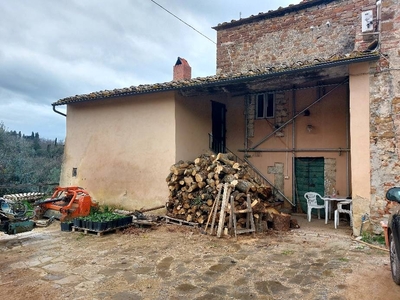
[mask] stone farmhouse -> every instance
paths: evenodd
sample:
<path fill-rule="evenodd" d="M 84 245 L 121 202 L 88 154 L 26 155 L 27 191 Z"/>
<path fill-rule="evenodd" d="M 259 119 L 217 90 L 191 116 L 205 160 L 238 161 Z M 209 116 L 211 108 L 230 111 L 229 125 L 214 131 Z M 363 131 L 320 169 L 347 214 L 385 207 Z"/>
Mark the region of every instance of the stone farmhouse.
<path fill-rule="evenodd" d="M 359 235 L 363 217 L 369 216 L 369 223 L 362 225 L 378 233 L 383 230 L 378 222 L 388 217 L 385 194 L 390 187 L 400 184 L 399 150 L 400 142 L 400 17 L 399 0 L 309 0 L 287 7 L 220 24 L 214 27 L 217 33 L 217 66 L 216 75 L 200 78 L 191 78 L 189 62 L 179 57 L 174 67 L 175 79 L 167 83 L 133 86 L 122 89 L 100 91 L 61 99 L 52 104 L 55 112 L 60 105 L 67 105 L 66 123 L 67 129 L 65 152 L 60 184 L 84 186 L 99 203 L 120 205 L 130 210 L 165 204 L 169 191 L 165 181 L 171 165 L 180 160 L 191 160 L 208 151 L 222 152 L 230 151 L 253 166 L 274 188 L 275 194 L 295 211 L 305 210 L 304 192 L 314 191 L 327 195 L 335 193 L 343 197 L 353 197 L 353 234 Z"/>

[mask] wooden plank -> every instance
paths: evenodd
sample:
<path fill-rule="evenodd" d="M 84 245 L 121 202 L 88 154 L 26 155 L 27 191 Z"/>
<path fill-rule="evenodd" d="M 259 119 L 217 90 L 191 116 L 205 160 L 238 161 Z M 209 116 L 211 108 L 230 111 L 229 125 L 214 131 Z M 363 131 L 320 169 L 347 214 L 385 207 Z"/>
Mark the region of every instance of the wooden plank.
<path fill-rule="evenodd" d="M 186 225 L 196 227 L 200 226 L 199 225 L 198 223 L 190 222 L 180 219 L 173 218 L 168 216 L 165 216 L 166 224 L 182 225 Z"/>
<path fill-rule="evenodd" d="M 221 237 L 225 221 L 226 212 L 226 208 L 229 197 L 230 197 L 231 187 L 228 183 L 225 183 L 224 186 L 224 191 L 221 206 L 219 222 L 217 230 L 217 237 Z"/>
<path fill-rule="evenodd" d="M 214 201 L 210 212 L 208 218 L 207 222 L 205 226 L 205 234 L 207 234 L 207 231 L 208 225 L 210 221 L 216 205 L 216 201 Z"/>
<path fill-rule="evenodd" d="M 216 204 L 215 209 L 213 213 L 212 221 L 211 226 L 211 230 L 210 234 L 213 235 L 214 233 L 215 224 L 217 211 L 219 206 L 220 199 L 222 188 L 222 184 L 218 185 L 218 192 L 217 196 L 215 200 Z"/>

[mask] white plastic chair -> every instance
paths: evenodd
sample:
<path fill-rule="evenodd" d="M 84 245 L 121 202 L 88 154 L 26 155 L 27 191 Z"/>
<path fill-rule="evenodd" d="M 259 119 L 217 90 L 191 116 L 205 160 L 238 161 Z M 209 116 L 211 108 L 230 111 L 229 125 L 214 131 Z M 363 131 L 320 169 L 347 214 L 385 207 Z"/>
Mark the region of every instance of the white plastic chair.
<path fill-rule="evenodd" d="M 312 209 L 317 209 L 318 219 L 320 219 L 320 209 L 324 209 L 326 205 L 322 204 L 318 204 L 317 200 L 318 196 L 321 200 L 323 200 L 322 196 L 319 194 L 315 192 L 308 192 L 304 194 L 304 196 L 307 201 L 307 213 L 308 221 L 311 222 L 311 213 Z"/>
<path fill-rule="evenodd" d="M 344 213 L 349 214 L 350 218 L 350 225 L 351 227 L 353 223 L 352 220 L 352 201 L 350 198 L 349 200 L 337 202 L 337 208 L 334 213 L 334 222 L 335 228 L 336 230 L 339 224 L 339 219 L 340 213 Z M 343 206 L 346 205 L 350 205 L 349 209 L 344 209 Z"/>

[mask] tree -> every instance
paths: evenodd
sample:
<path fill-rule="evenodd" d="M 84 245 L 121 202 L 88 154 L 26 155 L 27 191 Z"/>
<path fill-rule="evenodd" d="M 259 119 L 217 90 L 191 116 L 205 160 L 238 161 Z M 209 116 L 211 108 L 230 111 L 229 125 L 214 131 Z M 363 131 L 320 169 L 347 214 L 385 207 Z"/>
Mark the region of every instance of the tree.
<path fill-rule="evenodd" d="M 58 183 L 60 174 L 64 148 L 63 144 L 54 145 L 54 141 L 50 140 L 40 139 L 39 133 L 32 133 L 30 137 L 23 135 L 24 139 L 21 139 L 21 132 L 17 133 L 13 131 L 7 131 L 3 123 L 0 121 L 0 185 L 9 187 L 4 188 L 0 187 L 0 196 L 9 193 L 13 193 L 26 192 L 38 190 L 39 185 L 53 183 Z M 12 189 L 11 185 L 21 185 L 16 189 Z M 52 187 L 48 188 L 51 192 Z"/>

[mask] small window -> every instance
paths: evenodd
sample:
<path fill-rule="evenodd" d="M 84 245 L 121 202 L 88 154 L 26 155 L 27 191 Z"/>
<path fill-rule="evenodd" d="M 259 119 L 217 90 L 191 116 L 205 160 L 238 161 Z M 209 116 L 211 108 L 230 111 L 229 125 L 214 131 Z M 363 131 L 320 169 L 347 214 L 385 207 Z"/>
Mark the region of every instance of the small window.
<path fill-rule="evenodd" d="M 77 175 L 77 168 L 72 168 L 72 177 L 76 177 Z"/>
<path fill-rule="evenodd" d="M 273 93 L 264 93 L 260 94 L 257 94 L 256 98 L 257 100 L 256 113 L 256 117 L 257 119 L 268 118 L 274 118 L 275 104 L 275 94 Z"/>

